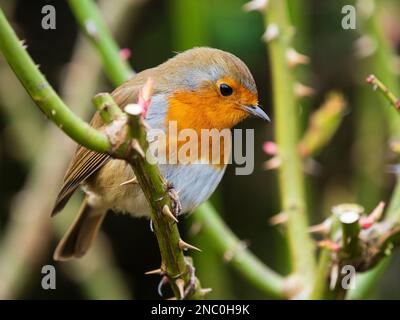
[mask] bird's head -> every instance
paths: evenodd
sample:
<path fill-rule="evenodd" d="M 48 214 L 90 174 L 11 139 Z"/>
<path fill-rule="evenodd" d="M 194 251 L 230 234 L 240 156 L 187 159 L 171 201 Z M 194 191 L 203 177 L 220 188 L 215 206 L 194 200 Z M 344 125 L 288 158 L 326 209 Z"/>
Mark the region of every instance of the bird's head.
<path fill-rule="evenodd" d="M 247 66 L 238 58 L 232 54 L 217 49 L 205 48 L 195 48 L 179 54 L 165 63 L 162 67 L 171 72 L 162 72 L 165 76 L 165 81 L 168 85 L 169 97 L 168 120 L 177 120 L 179 128 L 207 129 L 220 129 L 231 128 L 249 116 L 255 116 L 265 120 L 269 120 L 268 115 L 258 106 L 258 95 L 255 82 Z"/>

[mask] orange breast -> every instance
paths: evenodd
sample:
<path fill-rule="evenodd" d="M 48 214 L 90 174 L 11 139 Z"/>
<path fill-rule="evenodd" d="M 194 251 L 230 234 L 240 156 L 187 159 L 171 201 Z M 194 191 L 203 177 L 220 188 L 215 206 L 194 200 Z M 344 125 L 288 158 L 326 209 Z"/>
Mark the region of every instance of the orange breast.
<path fill-rule="evenodd" d="M 167 145 L 167 156 L 173 154 L 175 147 L 177 153 L 186 151 L 193 154 L 187 154 L 191 162 L 200 161 L 205 161 L 221 169 L 227 162 L 229 156 L 231 144 L 230 131 L 229 129 L 244 118 L 246 114 L 230 102 L 222 99 L 215 90 L 209 89 L 201 89 L 195 93 L 188 91 L 182 91 L 174 93 L 169 99 L 169 106 L 166 121 L 168 141 L 174 140 L 176 134 L 184 135 L 186 129 L 190 129 L 196 133 L 197 139 L 191 139 L 192 146 L 188 145 L 189 138 L 182 141 L 177 141 L 176 145 L 171 143 Z M 176 132 L 167 128 L 174 122 L 177 128 Z M 207 137 L 204 129 L 206 129 L 210 135 Z M 198 152 L 193 152 L 196 148 Z"/>

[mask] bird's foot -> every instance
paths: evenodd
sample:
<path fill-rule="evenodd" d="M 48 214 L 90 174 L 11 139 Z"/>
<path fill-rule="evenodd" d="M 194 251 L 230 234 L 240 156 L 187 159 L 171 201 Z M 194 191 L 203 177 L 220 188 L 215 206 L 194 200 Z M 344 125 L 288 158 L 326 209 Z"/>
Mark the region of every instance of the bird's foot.
<path fill-rule="evenodd" d="M 187 283 L 183 293 L 182 300 L 185 299 L 196 286 L 198 281 L 196 276 L 195 273 L 195 269 L 193 265 L 192 260 L 190 257 L 185 257 L 185 259 L 187 271 L 189 275 L 189 279 Z"/>
<path fill-rule="evenodd" d="M 168 182 L 167 185 L 167 191 L 170 198 L 172 202 L 172 212 L 176 218 L 178 216 L 181 214 L 182 208 L 177 191 L 175 189 L 172 184 Z"/>
<path fill-rule="evenodd" d="M 146 272 L 147 275 L 153 274 L 157 274 L 161 276 L 161 279 L 157 287 L 157 291 L 160 296 L 163 297 L 163 293 L 162 290 L 165 285 L 169 283 L 173 283 L 178 287 L 179 291 L 180 299 L 183 300 L 187 298 L 191 292 L 196 287 L 198 279 L 195 275 L 195 269 L 193 266 L 192 261 L 190 257 L 185 257 L 186 271 L 180 274 L 173 276 L 168 276 L 166 272 L 162 268 Z M 188 280 L 184 281 L 182 276 L 187 273 L 189 275 Z"/>

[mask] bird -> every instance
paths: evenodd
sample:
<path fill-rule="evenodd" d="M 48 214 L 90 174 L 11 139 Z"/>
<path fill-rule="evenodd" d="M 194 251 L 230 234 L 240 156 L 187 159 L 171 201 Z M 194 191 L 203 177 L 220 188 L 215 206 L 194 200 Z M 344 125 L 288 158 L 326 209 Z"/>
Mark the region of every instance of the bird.
<path fill-rule="evenodd" d="M 206 47 L 196 47 L 177 54 L 165 62 L 155 67 L 139 72 L 114 90 L 111 95 L 120 108 L 136 102 L 140 91 L 148 79 L 153 79 L 153 92 L 151 101 L 144 119 L 149 128 L 158 129 L 169 135 L 168 123 L 175 123 L 178 134 L 187 128 L 198 133 L 204 129 L 229 130 L 246 118 L 253 116 L 269 121 L 268 116 L 259 105 L 257 88 L 253 76 L 244 62 L 236 56 L 223 50 Z M 82 257 L 89 249 L 99 230 L 107 212 L 127 213 L 135 217 L 150 217 L 150 208 L 130 166 L 123 160 L 115 159 L 106 154 L 100 153 L 78 146 L 66 172 L 63 183 L 54 205 L 52 216 L 61 211 L 75 191 L 81 187 L 85 196 L 78 214 L 56 247 L 53 258 L 60 261 Z M 222 159 L 226 154 L 222 145 L 217 151 L 217 161 L 212 161 L 200 153 L 193 161 L 183 163 L 179 159 L 175 162 L 169 161 L 159 164 L 160 172 L 176 192 L 183 213 L 191 212 L 202 203 L 206 201 L 215 190 L 223 176 L 227 165 Z M 92 117 L 91 126 L 100 130 L 104 124 L 98 112 Z M 175 153 L 184 145 L 178 142 Z M 171 148 L 167 142 L 166 149 Z"/>

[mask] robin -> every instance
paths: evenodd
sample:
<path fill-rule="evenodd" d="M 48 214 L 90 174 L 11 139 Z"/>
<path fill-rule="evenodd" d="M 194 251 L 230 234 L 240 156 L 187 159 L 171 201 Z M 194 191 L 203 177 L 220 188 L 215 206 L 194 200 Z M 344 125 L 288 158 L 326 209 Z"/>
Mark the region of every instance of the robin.
<path fill-rule="evenodd" d="M 247 66 L 235 55 L 217 49 L 201 47 L 191 49 L 179 54 L 156 67 L 142 71 L 113 91 L 112 96 L 118 105 L 122 108 L 137 101 L 140 90 L 150 77 L 154 84 L 152 99 L 144 120 L 150 128 L 159 129 L 169 134 L 167 125 L 172 122 L 176 124 L 178 133 L 186 129 L 193 130 L 200 139 L 202 130 L 211 129 L 223 130 L 230 129 L 250 115 L 269 120 L 268 115 L 258 106 L 258 95 L 255 82 Z M 58 195 L 52 215 L 62 210 L 75 190 L 81 185 L 85 195 L 79 214 L 59 243 L 54 254 L 54 260 L 66 260 L 83 256 L 89 249 L 109 209 L 115 212 L 129 213 L 136 217 L 149 216 L 150 210 L 145 197 L 135 179 L 132 169 L 125 161 L 112 158 L 108 155 L 95 152 L 79 146 L 76 151 L 66 172 L 62 188 Z M 204 160 L 204 153 L 198 152 L 196 160 L 183 163 L 176 157 L 171 161 L 158 165 L 164 177 L 174 188 L 179 196 L 182 212 L 190 212 L 209 198 L 221 180 L 226 168 L 224 148 L 217 148 L 217 158 L 221 161 L 212 161 L 209 157 Z M 94 128 L 101 128 L 104 124 L 97 112 L 90 123 Z M 183 146 L 182 142 L 177 142 L 177 148 L 172 153 L 178 152 Z M 166 147 L 171 154 L 168 137 Z"/>

